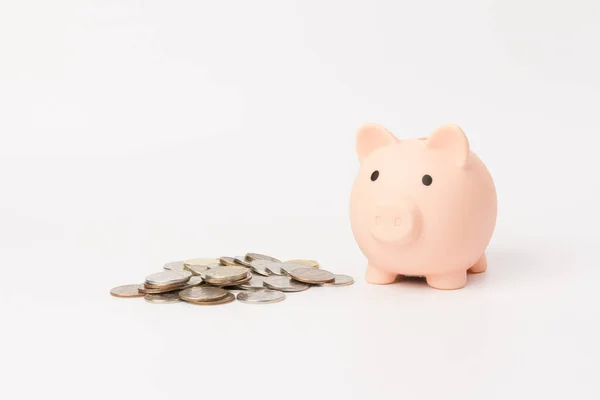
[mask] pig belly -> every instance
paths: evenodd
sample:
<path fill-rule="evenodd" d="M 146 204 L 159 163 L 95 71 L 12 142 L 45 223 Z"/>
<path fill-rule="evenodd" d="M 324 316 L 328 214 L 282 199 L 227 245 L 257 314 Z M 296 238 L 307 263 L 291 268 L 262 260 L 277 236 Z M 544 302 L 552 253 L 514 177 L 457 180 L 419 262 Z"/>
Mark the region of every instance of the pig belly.
<path fill-rule="evenodd" d="M 390 273 L 407 276 L 419 276 L 438 275 L 450 273 L 457 271 L 466 271 L 475 265 L 481 257 L 485 250 L 481 250 L 476 253 L 471 252 L 467 253 L 460 253 L 452 255 L 443 254 L 437 254 L 434 252 L 426 252 L 428 255 L 416 254 L 406 254 L 399 256 L 395 254 L 386 255 L 384 252 L 369 258 L 369 266 Z"/>
<path fill-rule="evenodd" d="M 391 263 L 376 264 L 370 261 L 367 268 L 366 279 L 369 283 L 376 284 L 387 284 L 392 283 L 397 279 L 398 275 L 409 276 L 425 277 L 429 286 L 438 289 L 448 290 L 459 289 L 465 286 L 467 282 L 467 272 L 476 273 L 480 273 L 485 271 L 487 267 L 486 254 L 482 254 L 475 262 L 461 263 L 457 259 L 455 263 L 445 263 L 441 262 L 434 264 L 415 266 L 403 265 L 398 265 Z"/>

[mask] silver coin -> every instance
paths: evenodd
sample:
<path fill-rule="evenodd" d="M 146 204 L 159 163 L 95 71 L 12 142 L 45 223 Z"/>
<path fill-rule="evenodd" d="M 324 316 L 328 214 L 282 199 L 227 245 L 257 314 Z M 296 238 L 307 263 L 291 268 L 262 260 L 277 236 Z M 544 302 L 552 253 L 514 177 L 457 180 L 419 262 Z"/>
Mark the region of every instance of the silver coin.
<path fill-rule="evenodd" d="M 207 283 L 213 286 L 222 287 L 226 287 L 235 286 L 247 283 L 251 280 L 252 276 L 252 272 L 247 272 L 246 276 L 242 279 L 233 281 L 223 282 L 217 282 L 210 280 L 206 280 L 206 284 Z"/>
<path fill-rule="evenodd" d="M 323 286 L 348 286 L 353 284 L 354 280 L 351 276 L 339 274 L 334 274 L 334 281 L 329 283 L 324 283 Z"/>
<path fill-rule="evenodd" d="M 174 262 L 167 263 L 162 267 L 166 270 L 176 271 L 177 272 L 185 270 L 185 266 L 183 261 L 176 261 Z"/>
<path fill-rule="evenodd" d="M 264 276 L 253 274 L 251 280 L 248 282 L 244 284 L 238 285 L 239 288 L 245 290 L 257 290 L 262 289 L 264 288 L 263 283 L 264 279 L 266 279 Z"/>
<path fill-rule="evenodd" d="M 289 260 L 285 262 L 288 263 L 301 264 L 307 267 L 318 268 L 319 268 L 319 264 L 318 262 L 314 260 L 296 259 L 294 260 Z"/>
<path fill-rule="evenodd" d="M 207 267 L 207 268 L 204 272 L 200 272 L 199 276 L 201 276 L 205 281 L 206 279 L 206 272 L 210 270 L 210 269 L 223 267 L 223 265 L 214 263 L 216 264 L 211 264 L 201 267 Z M 200 271 L 199 269 L 198 271 Z"/>
<path fill-rule="evenodd" d="M 186 283 L 185 289 L 186 287 L 186 289 L 191 287 L 198 286 L 204 283 L 204 281 L 202 277 L 200 276 L 192 276 Z"/>
<path fill-rule="evenodd" d="M 205 302 L 216 301 L 221 299 L 225 297 L 229 292 L 224 289 L 213 287 L 206 286 L 202 287 L 194 287 L 182 290 L 179 294 L 179 296 L 182 300 L 194 302 Z"/>
<path fill-rule="evenodd" d="M 146 294 L 144 297 L 147 302 L 159 304 L 175 303 L 181 301 L 177 292 L 168 292 L 170 293 L 154 294 Z"/>
<path fill-rule="evenodd" d="M 273 257 L 257 253 L 248 253 L 244 256 L 246 260 L 251 262 L 255 260 L 264 260 L 274 262 L 281 262 L 281 261 Z"/>
<path fill-rule="evenodd" d="M 179 282 L 171 284 L 153 284 L 146 282 L 144 284 L 145 288 L 154 289 L 164 289 L 173 287 L 177 287 L 185 285 L 187 281 L 183 282 Z"/>
<path fill-rule="evenodd" d="M 194 275 L 198 275 L 200 276 L 210 268 L 206 265 L 190 265 L 185 268 L 188 270 Z"/>
<path fill-rule="evenodd" d="M 185 266 L 194 265 L 207 265 L 213 263 L 218 263 L 219 261 L 218 259 L 212 258 L 193 258 L 195 259 L 190 259 L 183 261 Z"/>
<path fill-rule="evenodd" d="M 265 265 L 266 270 L 272 274 L 282 276 L 287 274 L 282 270 L 282 263 L 275 262 L 271 262 Z"/>
<path fill-rule="evenodd" d="M 264 279 L 263 285 L 269 289 L 281 291 L 286 292 L 297 292 L 307 290 L 309 287 L 309 285 L 295 281 L 290 277 L 286 276 L 271 276 Z"/>
<path fill-rule="evenodd" d="M 286 262 L 281 264 L 281 269 L 285 274 L 290 275 L 290 272 L 294 270 L 294 269 L 303 268 L 311 268 L 306 265 L 292 262 Z"/>
<path fill-rule="evenodd" d="M 205 276 L 205 280 L 210 283 L 222 283 L 233 282 L 244 279 L 248 275 L 248 270 L 246 267 L 238 266 L 220 266 L 206 271 Z"/>
<path fill-rule="evenodd" d="M 186 303 L 190 304 L 204 306 L 209 306 L 225 304 L 229 303 L 235 300 L 235 295 L 229 292 L 226 296 L 218 300 L 212 301 L 189 301 Z"/>
<path fill-rule="evenodd" d="M 328 271 L 308 267 L 304 268 L 298 268 L 290 271 L 290 276 L 294 279 L 301 282 L 308 283 L 317 284 L 333 282 L 335 279 L 334 274 Z"/>
<path fill-rule="evenodd" d="M 245 256 L 236 256 L 234 259 L 235 263 L 251 268 L 251 266 L 250 262 L 245 259 Z"/>
<path fill-rule="evenodd" d="M 141 292 L 147 294 L 157 294 L 178 291 L 186 287 L 186 283 L 179 283 L 181 284 L 159 287 L 150 287 L 146 285 L 148 284 L 143 284 L 137 289 Z"/>
<path fill-rule="evenodd" d="M 255 260 L 250 263 L 252 271 L 253 271 L 258 274 L 264 276 L 269 276 L 272 274 L 267 270 L 266 266 L 271 263 L 272 263 L 272 261 L 264 260 Z"/>
<path fill-rule="evenodd" d="M 237 299 L 242 302 L 258 304 L 267 304 L 272 303 L 279 302 L 285 299 L 285 294 L 281 292 L 267 289 L 257 290 L 245 291 L 241 292 L 237 295 Z"/>
<path fill-rule="evenodd" d="M 161 286 L 166 286 L 186 282 L 192 276 L 191 272 L 187 271 L 175 271 L 165 270 L 165 271 L 152 274 L 146 277 L 145 282 L 152 285 Z"/>
<path fill-rule="evenodd" d="M 233 266 L 238 265 L 235 261 L 233 257 L 220 257 L 219 259 L 219 263 L 222 265 L 229 266 Z"/>

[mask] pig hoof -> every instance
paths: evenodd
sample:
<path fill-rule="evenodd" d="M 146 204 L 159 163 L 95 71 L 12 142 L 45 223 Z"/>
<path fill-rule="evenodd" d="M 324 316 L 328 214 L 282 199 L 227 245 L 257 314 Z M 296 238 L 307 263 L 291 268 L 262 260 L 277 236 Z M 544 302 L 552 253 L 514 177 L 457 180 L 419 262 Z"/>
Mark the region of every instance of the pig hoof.
<path fill-rule="evenodd" d="M 429 286 L 438 289 L 448 290 L 457 289 L 464 287 L 467 281 L 467 276 L 466 271 L 460 271 L 446 274 L 434 275 L 430 275 L 425 278 Z"/>
<path fill-rule="evenodd" d="M 396 278 L 397 274 L 385 272 L 368 266 L 366 274 L 366 279 L 368 283 L 375 284 L 389 284 L 394 282 Z"/>
<path fill-rule="evenodd" d="M 485 254 L 483 254 L 479 260 L 470 268 L 468 270 L 469 273 L 473 273 L 473 274 L 485 272 L 487 268 L 487 262 Z"/>

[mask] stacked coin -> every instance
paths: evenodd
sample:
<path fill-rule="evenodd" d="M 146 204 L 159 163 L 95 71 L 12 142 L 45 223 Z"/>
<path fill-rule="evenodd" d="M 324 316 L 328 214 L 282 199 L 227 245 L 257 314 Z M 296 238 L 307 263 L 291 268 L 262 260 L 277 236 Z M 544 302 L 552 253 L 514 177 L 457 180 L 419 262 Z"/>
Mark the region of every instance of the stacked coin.
<path fill-rule="evenodd" d="M 204 286 L 206 287 L 194 287 L 182 290 L 179 294 L 180 299 L 189 303 L 197 305 L 215 305 L 228 303 L 234 300 L 234 295 L 224 289 L 216 287 Z"/>
<path fill-rule="evenodd" d="M 220 266 L 211 269 L 206 272 L 204 277 L 207 283 L 216 286 L 234 286 L 245 283 L 251 280 L 252 275 L 248 268 L 241 266 Z"/>
<path fill-rule="evenodd" d="M 125 285 L 111 289 L 111 296 L 123 298 L 144 297 L 150 303 L 163 304 L 183 301 L 195 305 L 217 305 L 232 302 L 237 297 L 228 290 L 238 290 L 237 299 L 248 304 L 267 304 L 279 302 L 286 298 L 285 293 L 300 292 L 315 286 L 348 286 L 354 282 L 352 277 L 345 275 L 338 275 L 322 269 L 316 260 L 294 260 L 283 262 L 276 258 L 258 253 L 248 253 L 243 256 L 211 258 L 197 258 L 166 263 L 163 271 L 147 276 L 143 284 Z"/>
<path fill-rule="evenodd" d="M 144 284 L 139 286 L 139 291 L 148 295 L 153 294 L 160 294 L 180 290 L 186 287 L 192 275 L 191 272 L 183 270 L 182 271 L 166 270 L 165 271 L 152 274 L 146 277 Z"/>

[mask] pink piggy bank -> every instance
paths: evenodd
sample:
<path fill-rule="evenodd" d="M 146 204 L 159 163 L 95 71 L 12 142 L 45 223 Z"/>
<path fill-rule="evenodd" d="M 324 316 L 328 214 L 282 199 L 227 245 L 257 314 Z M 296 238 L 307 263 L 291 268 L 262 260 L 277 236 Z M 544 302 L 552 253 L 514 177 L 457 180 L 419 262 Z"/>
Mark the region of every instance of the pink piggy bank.
<path fill-rule="evenodd" d="M 400 140 L 383 127 L 375 124 L 366 124 L 357 132 L 356 147 L 361 167 L 352 189 L 350 205 L 351 226 L 358 245 L 368 260 L 366 280 L 374 284 L 388 284 L 394 282 L 397 275 L 424 276 L 431 287 L 439 289 L 460 289 L 467 283 L 467 272 L 476 273 L 484 272 L 487 267 L 485 252 L 494 230 L 497 212 L 497 199 L 494 183 L 485 165 L 470 149 L 468 139 L 460 127 L 453 125 L 443 126 L 424 139 Z"/>

